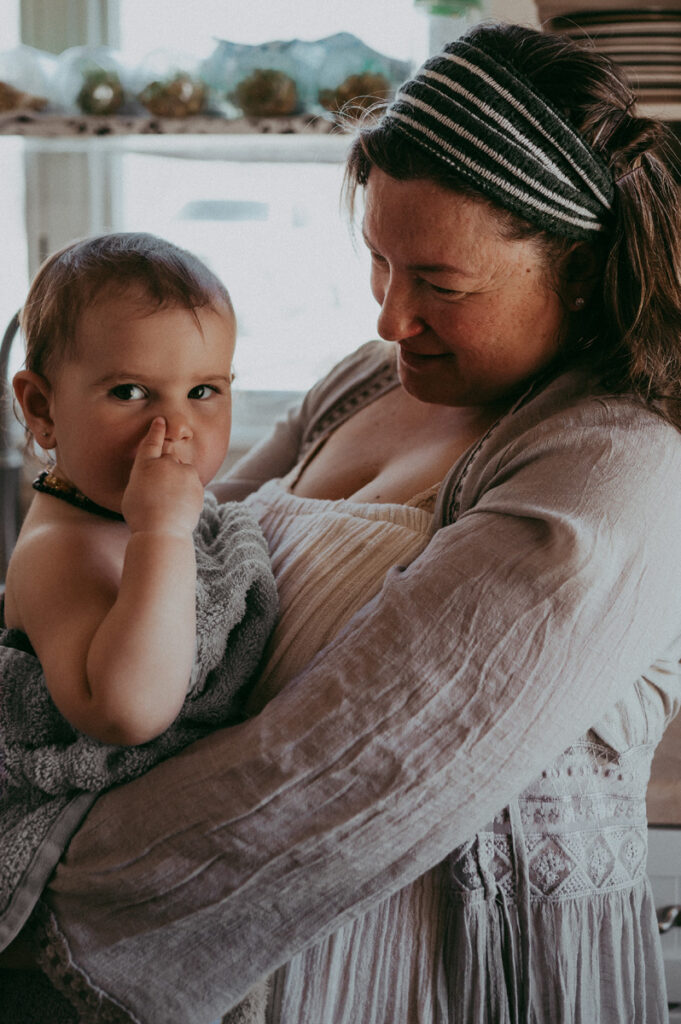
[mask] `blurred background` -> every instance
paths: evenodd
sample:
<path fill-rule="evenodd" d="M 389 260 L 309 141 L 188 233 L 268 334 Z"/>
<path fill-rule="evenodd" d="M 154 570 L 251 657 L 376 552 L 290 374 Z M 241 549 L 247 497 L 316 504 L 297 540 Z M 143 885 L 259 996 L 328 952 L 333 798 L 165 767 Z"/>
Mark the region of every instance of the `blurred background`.
<path fill-rule="evenodd" d="M 229 286 L 238 314 L 237 388 L 252 391 L 301 391 L 307 388 L 341 356 L 375 334 L 375 311 L 368 285 L 368 263 L 364 252 L 354 244 L 339 198 L 347 139 L 337 135 L 198 135 L 190 133 L 151 136 L 135 134 L 80 137 L 71 133 L 55 137 L 7 135 L 0 139 L 0 215 L 5 243 L 0 256 L 0 323 L 5 323 L 21 304 L 30 279 L 45 255 L 76 237 L 108 230 L 149 230 L 196 251 Z M 249 45 L 289 39 L 319 40 L 337 33 L 351 33 L 373 50 L 411 66 L 427 56 L 434 26 L 453 37 L 469 22 L 504 7 L 532 22 L 536 16 L 533 2 L 473 5 L 467 17 L 433 14 L 415 0 L 345 0 L 340 5 L 309 0 L 196 0 L 191 4 L 167 0 L 0 0 L 0 50 L 10 51 L 21 43 L 55 55 L 73 53 L 73 47 L 109 45 L 130 64 L 158 66 L 209 59 L 220 39 Z"/>

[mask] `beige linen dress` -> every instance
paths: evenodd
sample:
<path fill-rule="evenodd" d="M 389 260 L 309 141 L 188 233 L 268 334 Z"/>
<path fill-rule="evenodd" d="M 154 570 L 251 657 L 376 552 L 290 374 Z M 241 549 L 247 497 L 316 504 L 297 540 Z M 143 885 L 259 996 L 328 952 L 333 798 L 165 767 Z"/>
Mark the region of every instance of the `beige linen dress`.
<path fill-rule="evenodd" d="M 598 726 L 574 744 L 487 827 L 415 882 L 291 960 L 273 979 L 268 1018 L 270 1024 L 394 1024 L 504 1024 L 516 1021 L 553 1022 L 661 1022 L 666 1019 L 659 953 L 654 937 L 656 915 L 645 873 L 647 843 L 645 793 L 652 754 L 665 723 L 681 701 L 678 666 L 669 661 L 656 664 Z M 437 487 L 404 505 L 309 499 L 289 493 L 304 463 L 281 481 L 268 482 L 246 500 L 268 539 L 281 601 L 282 615 L 268 646 L 267 662 L 252 702 L 255 707 L 274 697 L 378 590 L 389 567 L 411 563 L 428 541 Z"/>

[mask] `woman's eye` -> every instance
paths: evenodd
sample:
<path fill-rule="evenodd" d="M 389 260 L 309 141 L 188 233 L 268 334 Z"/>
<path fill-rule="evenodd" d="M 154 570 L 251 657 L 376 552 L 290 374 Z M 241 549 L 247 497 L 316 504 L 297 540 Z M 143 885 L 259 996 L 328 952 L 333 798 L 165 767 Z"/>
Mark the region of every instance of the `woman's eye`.
<path fill-rule="evenodd" d="M 110 394 L 117 399 L 123 401 L 127 401 L 138 400 L 146 397 L 146 391 L 140 385 L 134 384 L 121 384 L 111 389 Z"/>
<path fill-rule="evenodd" d="M 465 294 L 462 291 L 454 289 L 450 289 L 435 285 L 431 282 L 428 282 L 430 289 L 436 293 L 443 295 L 456 297 Z"/>
<path fill-rule="evenodd" d="M 217 389 L 208 385 L 197 385 L 189 391 L 188 396 L 191 399 L 205 400 L 217 392 Z"/>

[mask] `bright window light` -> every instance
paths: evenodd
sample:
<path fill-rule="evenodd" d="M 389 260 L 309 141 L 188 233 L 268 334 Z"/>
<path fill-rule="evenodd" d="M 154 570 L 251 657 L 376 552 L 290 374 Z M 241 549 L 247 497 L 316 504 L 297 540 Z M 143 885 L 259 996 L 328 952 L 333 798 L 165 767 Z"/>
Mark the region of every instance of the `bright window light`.
<path fill-rule="evenodd" d="M 214 48 L 216 38 L 238 43 L 255 44 L 276 40 L 317 39 L 339 32 L 350 32 L 381 53 L 404 60 L 414 60 L 415 35 L 424 19 L 414 8 L 414 0 L 344 0 L 339 4 L 321 3 L 317 0 L 226 0 L 201 0 L 188 5 L 185 0 L 120 0 L 120 49 L 135 59 L 157 49 L 186 52 L 199 57 L 208 56 Z"/>
<path fill-rule="evenodd" d="M 2 50 L 9 50 L 20 44 L 20 0 L 0 0 L 0 22 L 2 25 L 2 41 L 1 46 Z"/>

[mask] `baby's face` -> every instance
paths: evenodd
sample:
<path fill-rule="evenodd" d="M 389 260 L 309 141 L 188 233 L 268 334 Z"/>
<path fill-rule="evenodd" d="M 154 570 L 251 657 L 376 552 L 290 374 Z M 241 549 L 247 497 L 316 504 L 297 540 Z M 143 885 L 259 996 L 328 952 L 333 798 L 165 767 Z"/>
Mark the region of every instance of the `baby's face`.
<path fill-rule="evenodd" d="M 194 465 L 204 486 L 213 478 L 227 453 L 231 422 L 231 381 L 235 339 L 234 315 L 226 306 L 192 311 L 175 306 L 146 313 L 131 296 L 102 298 L 83 314 L 77 328 L 75 357 L 58 366 L 50 382 L 52 386 L 50 404 L 56 439 L 56 461 L 59 472 L 95 502 L 118 511 L 137 449 L 154 418 L 161 415 L 166 421 L 166 451 L 171 451 L 180 461 Z"/>

